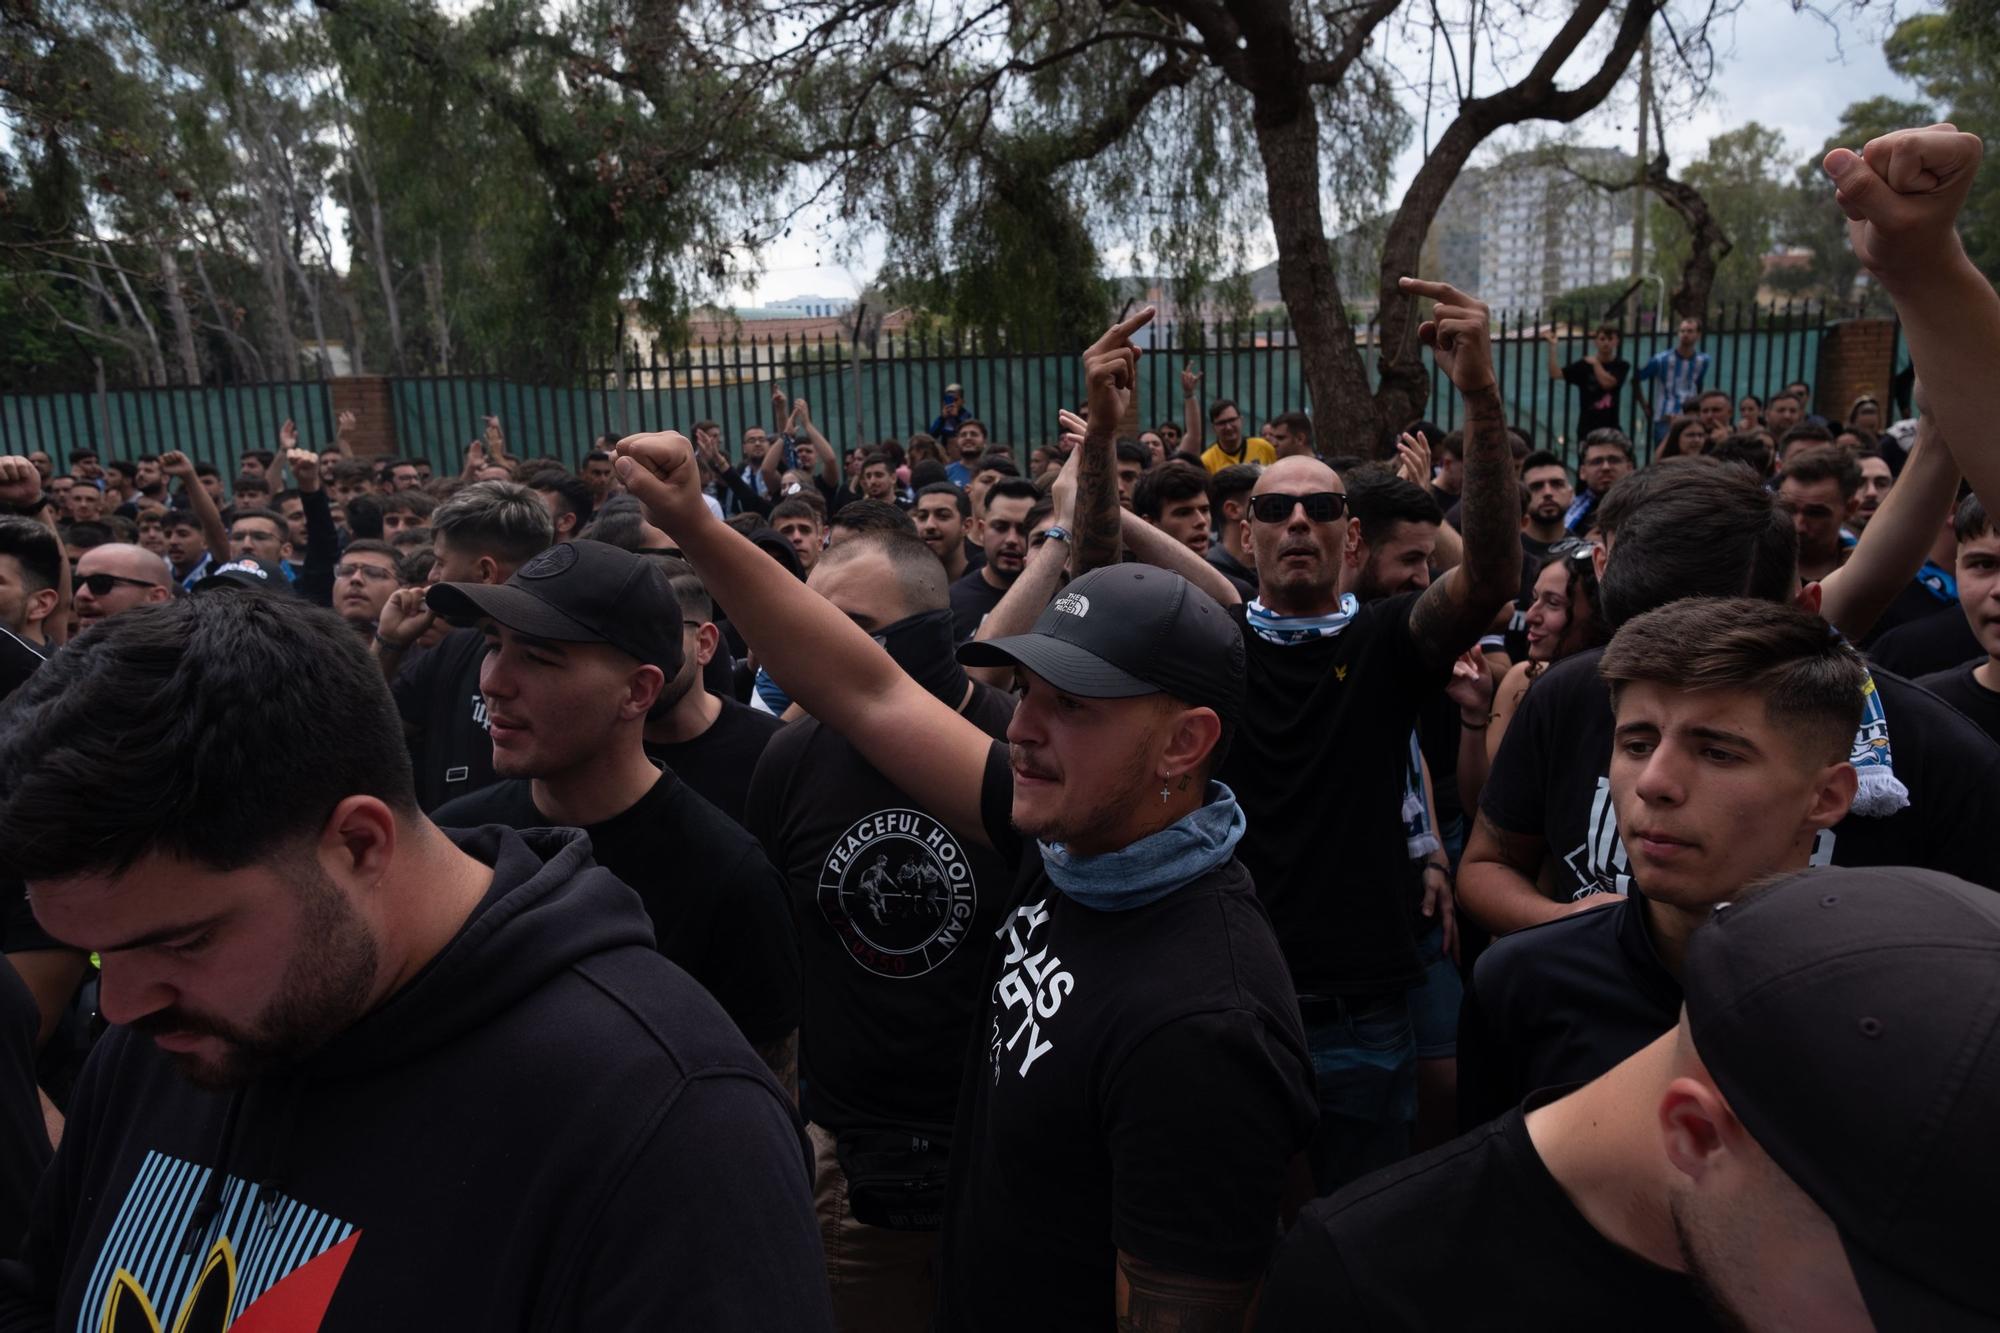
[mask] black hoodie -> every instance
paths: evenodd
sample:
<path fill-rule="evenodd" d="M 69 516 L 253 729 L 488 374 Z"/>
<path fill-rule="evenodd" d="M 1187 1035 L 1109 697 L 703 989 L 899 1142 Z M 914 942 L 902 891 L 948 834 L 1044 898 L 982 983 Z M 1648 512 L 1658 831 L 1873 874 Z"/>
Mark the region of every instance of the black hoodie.
<path fill-rule="evenodd" d="M 105 1333 L 313 1333 L 317 1330 L 824 1329 L 832 1327 L 810 1184 L 810 1154 L 785 1096 L 709 995 L 657 952 L 636 895 L 589 859 L 587 843 L 572 831 L 487 828 L 453 835 L 464 851 L 495 867 L 493 886 L 451 943 L 404 989 L 289 1072 L 233 1092 L 205 1092 L 184 1081 L 149 1039 L 115 1028 L 99 1045 L 78 1084 L 63 1143 L 40 1191 L 24 1260 L 0 1268 L 0 1329 L 84 1328 Z"/>

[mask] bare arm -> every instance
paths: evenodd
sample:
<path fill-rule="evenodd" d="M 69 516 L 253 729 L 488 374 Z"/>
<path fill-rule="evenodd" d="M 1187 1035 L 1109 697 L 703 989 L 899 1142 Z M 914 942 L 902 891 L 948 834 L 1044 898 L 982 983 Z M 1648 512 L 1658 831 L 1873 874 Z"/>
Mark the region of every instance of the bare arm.
<path fill-rule="evenodd" d="M 1060 584 L 1070 554 L 1069 543 L 1051 539 L 1032 552 L 1026 566 L 994 609 L 985 617 L 974 637 L 978 642 L 1029 632 Z M 1051 489 L 1055 525 L 1073 532 L 1075 498 L 1082 448 L 1073 448 Z M 1011 684 L 1012 669 L 1004 667 L 967 667 L 968 675 L 1002 690 Z"/>
<path fill-rule="evenodd" d="M 1205 435 L 1198 386 L 1203 376 L 1190 365 L 1182 372 L 1184 424 L 1180 452 L 1198 460 L 1205 450 Z"/>
<path fill-rule="evenodd" d="M 1975 491 L 1992 502 L 2000 499 L 2000 450 L 1987 443 L 2000 408 L 2000 296 L 1966 255 L 1955 224 L 1980 166 L 1983 149 L 1978 137 L 1944 128 L 1902 130 L 1870 142 L 1858 154 L 1838 148 L 1826 157 L 1825 167 L 1837 186 L 1837 199 L 1850 219 L 1849 238 L 1856 255 L 1889 294 L 1902 322 L 1912 361 L 1929 387 L 1930 404 L 1943 440 L 1951 441 L 1958 463 Z"/>
<path fill-rule="evenodd" d="M 216 562 L 225 562 L 230 558 L 229 536 L 217 506 L 205 487 L 201 485 L 193 463 L 181 451 L 171 451 L 160 455 L 160 465 L 164 473 L 179 478 L 193 513 L 202 529 L 210 556 Z"/>
<path fill-rule="evenodd" d="M 1447 521 L 1442 521 L 1439 527 L 1433 552 L 1432 565 L 1441 575 L 1463 564 L 1464 548 L 1462 535 Z"/>
<path fill-rule="evenodd" d="M 1464 466 L 1465 480 L 1460 506 L 1464 527 L 1462 560 L 1421 595 L 1410 613 L 1409 630 L 1421 654 L 1442 670 L 1479 639 L 1500 607 L 1518 592 L 1520 562 L 1519 509 L 1514 468 L 1491 359 L 1489 313 L 1484 304 L 1448 285 L 1404 278 L 1404 289 L 1438 302 L 1419 332 L 1462 395 L 1467 414 Z"/>
<path fill-rule="evenodd" d="M 1595 357 L 1588 358 L 1588 362 L 1600 387 L 1606 390 L 1611 390 L 1616 388 L 1618 384 L 1617 378 Z"/>
<path fill-rule="evenodd" d="M 1952 454 L 1940 438 L 1934 415 L 1925 415 L 1920 422 L 1916 441 L 1901 473 L 1845 564 L 1821 581 L 1821 615 L 1851 640 L 1863 639 L 1899 593 L 1919 571 L 1949 513 L 1960 475 Z"/>
<path fill-rule="evenodd" d="M 866 759 L 904 790 L 925 792 L 928 807 L 963 836 L 988 843 L 980 814 L 980 795 L 991 739 L 910 678 L 867 633 L 725 523 L 715 519 L 702 501 L 697 464 L 689 440 L 675 432 L 630 436 L 618 444 L 617 472 L 629 491 L 643 501 L 649 521 L 670 534 L 753 649 L 765 670 L 811 715 L 852 742 Z"/>
<path fill-rule="evenodd" d="M 841 461 L 828 440 L 817 428 L 810 416 L 809 405 L 803 400 L 799 400 L 794 404 L 801 426 L 814 446 L 816 470 L 830 488 L 838 489 L 842 480 Z"/>
<path fill-rule="evenodd" d="M 1177 573 L 1225 607 L 1237 604 L 1243 600 L 1238 588 L 1213 565 L 1181 543 L 1128 511 L 1121 511 L 1124 539 L 1135 558 L 1145 563 Z"/>
<path fill-rule="evenodd" d="M 1241 1333 L 1248 1328 L 1256 1307 L 1261 1280 L 1225 1281 L 1166 1270 L 1147 1263 L 1121 1250 L 1116 1259 L 1116 1333 Z"/>
<path fill-rule="evenodd" d="M 1477 814 L 1460 865 L 1457 887 L 1460 908 L 1496 936 L 1563 916 L 1564 908 L 1541 893 L 1535 884 L 1546 845 L 1540 836 L 1502 831 L 1481 812 Z"/>
<path fill-rule="evenodd" d="M 1548 377 L 1553 381 L 1562 381 L 1564 377 L 1563 371 L 1558 362 L 1557 351 L 1557 336 L 1552 328 L 1544 332 L 1546 359 Z"/>

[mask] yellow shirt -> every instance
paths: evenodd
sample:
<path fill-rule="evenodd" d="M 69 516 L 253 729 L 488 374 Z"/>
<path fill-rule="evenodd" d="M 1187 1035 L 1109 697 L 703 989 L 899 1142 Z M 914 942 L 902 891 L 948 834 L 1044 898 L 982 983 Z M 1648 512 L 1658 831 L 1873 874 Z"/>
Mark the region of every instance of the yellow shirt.
<path fill-rule="evenodd" d="M 1233 456 L 1223 450 L 1219 443 L 1211 443 L 1201 456 L 1201 462 L 1212 475 L 1227 467 L 1247 463 L 1269 466 L 1276 461 L 1274 448 L 1263 437 L 1250 437 L 1243 443 L 1243 453 L 1239 456 Z"/>

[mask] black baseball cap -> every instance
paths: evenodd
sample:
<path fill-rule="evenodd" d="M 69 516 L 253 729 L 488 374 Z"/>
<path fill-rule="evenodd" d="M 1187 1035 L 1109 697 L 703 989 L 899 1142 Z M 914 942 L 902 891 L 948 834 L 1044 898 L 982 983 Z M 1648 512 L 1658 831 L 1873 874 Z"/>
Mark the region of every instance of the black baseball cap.
<path fill-rule="evenodd" d="M 1685 1004 L 1694 1046 L 1737 1117 L 1774 1161 L 1834 1220 L 1870 1315 L 1877 1327 L 1940 1330 L 2000 1327 L 2000 1268 L 1992 1261 L 1992 1211 L 2000 1190 L 2000 1157 L 1992 1138 L 2000 1113 L 2000 894 L 1941 873 L 1917 868 L 1857 867 L 1812 869 L 1721 908 L 1689 942 L 1684 971 Z"/>
<path fill-rule="evenodd" d="M 1224 720 L 1235 724 L 1242 712 L 1245 651 L 1239 627 L 1214 599 L 1179 575 L 1151 565 L 1127 563 L 1095 569 L 1070 582 L 1042 613 L 1031 633 L 965 644 L 957 652 L 963 665 L 986 667 L 1018 665 L 1045 679 L 1063 692 L 1086 698 L 1121 698 L 1160 693 L 1215 710 Z"/>
<path fill-rule="evenodd" d="M 218 565 L 191 586 L 191 592 L 202 592 L 220 588 L 247 588 L 288 594 L 291 590 L 290 581 L 278 565 L 258 559 L 246 557 Z"/>
<path fill-rule="evenodd" d="M 454 624 L 471 625 L 485 616 L 519 633 L 560 642 L 604 642 L 645 663 L 659 667 L 670 681 L 678 675 L 684 658 L 681 611 L 670 584 L 655 561 L 615 546 L 591 540 L 561 542 L 530 559 L 505 584 L 445 583 L 432 586 L 425 597 L 428 606 Z"/>

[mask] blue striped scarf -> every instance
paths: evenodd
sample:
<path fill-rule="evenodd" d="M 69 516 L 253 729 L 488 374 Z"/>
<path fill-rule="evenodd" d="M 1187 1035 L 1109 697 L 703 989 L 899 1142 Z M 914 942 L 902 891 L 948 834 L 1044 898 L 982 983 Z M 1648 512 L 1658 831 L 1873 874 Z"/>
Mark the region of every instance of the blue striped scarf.
<path fill-rule="evenodd" d="M 1250 631 L 1266 641 L 1283 646 L 1288 646 L 1336 636 L 1346 628 L 1358 611 L 1358 602 L 1354 594 L 1343 594 L 1336 612 L 1318 616 L 1283 616 L 1268 609 L 1256 598 L 1245 609 L 1245 622 Z"/>

